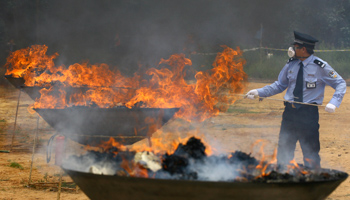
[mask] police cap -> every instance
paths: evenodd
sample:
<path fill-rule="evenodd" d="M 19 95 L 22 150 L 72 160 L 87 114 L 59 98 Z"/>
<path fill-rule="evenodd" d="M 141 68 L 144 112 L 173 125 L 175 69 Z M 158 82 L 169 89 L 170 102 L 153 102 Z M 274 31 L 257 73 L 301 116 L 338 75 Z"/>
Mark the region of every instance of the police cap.
<path fill-rule="evenodd" d="M 294 37 L 295 37 L 293 45 L 297 44 L 300 45 L 304 46 L 308 48 L 312 48 L 313 49 L 315 45 L 316 42 L 318 42 L 318 40 L 311 36 L 307 34 L 302 33 L 295 31 L 294 32 Z"/>

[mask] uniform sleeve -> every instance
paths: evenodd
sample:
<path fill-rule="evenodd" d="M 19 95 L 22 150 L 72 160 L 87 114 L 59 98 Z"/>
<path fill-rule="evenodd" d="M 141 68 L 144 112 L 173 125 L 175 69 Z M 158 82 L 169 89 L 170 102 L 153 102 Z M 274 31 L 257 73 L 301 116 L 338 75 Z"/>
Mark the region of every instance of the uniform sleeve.
<path fill-rule="evenodd" d="M 332 98 L 329 103 L 330 103 L 336 106 L 337 107 L 339 107 L 345 94 L 346 90 L 346 83 L 344 79 L 328 64 L 327 63 L 321 72 L 322 74 L 321 78 L 323 82 L 332 87 L 335 91 Z"/>
<path fill-rule="evenodd" d="M 272 84 L 259 89 L 257 89 L 260 97 L 267 97 L 272 96 L 279 93 L 283 92 L 288 86 L 289 81 L 287 77 L 288 72 L 288 68 L 289 64 L 286 64 L 281 71 L 278 77 L 278 80 L 276 81 Z"/>

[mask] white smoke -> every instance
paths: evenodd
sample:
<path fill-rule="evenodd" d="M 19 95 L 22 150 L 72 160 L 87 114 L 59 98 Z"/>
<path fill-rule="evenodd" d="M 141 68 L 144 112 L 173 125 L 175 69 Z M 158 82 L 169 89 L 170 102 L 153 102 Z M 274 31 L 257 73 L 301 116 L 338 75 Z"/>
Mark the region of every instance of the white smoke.
<path fill-rule="evenodd" d="M 198 180 L 215 181 L 228 181 L 233 180 L 239 176 L 239 174 L 237 170 L 237 165 L 231 165 L 227 163 L 223 162 L 214 162 L 209 159 L 205 159 L 204 163 L 194 163 L 189 166 L 189 170 L 197 172 L 198 178 Z"/>

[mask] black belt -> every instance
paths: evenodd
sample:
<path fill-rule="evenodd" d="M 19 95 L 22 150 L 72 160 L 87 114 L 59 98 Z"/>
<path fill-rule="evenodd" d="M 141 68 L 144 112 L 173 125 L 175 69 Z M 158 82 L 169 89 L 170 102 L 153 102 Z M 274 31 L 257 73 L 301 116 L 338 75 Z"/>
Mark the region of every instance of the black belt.
<path fill-rule="evenodd" d="M 291 102 L 284 101 L 284 105 L 287 106 L 291 106 L 289 107 L 295 108 L 294 103 L 289 103 Z M 301 107 L 305 106 L 309 106 L 305 104 L 301 104 Z M 309 104 L 313 104 L 317 105 L 317 103 L 315 102 Z"/>

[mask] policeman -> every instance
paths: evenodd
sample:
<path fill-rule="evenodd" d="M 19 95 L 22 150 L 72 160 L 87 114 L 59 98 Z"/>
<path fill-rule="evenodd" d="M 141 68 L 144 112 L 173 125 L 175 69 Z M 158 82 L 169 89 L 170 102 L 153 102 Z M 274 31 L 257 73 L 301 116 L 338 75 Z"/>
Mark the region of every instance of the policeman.
<path fill-rule="evenodd" d="M 326 84 L 331 86 L 335 91 L 332 98 L 326 106 L 325 110 L 330 113 L 335 112 L 336 107 L 339 107 L 346 91 L 346 83 L 342 77 L 326 62 L 319 58 L 313 55 L 315 43 L 319 41 L 312 36 L 294 31 L 294 35 L 295 39 L 292 47 L 288 48 L 288 54 L 290 58 L 279 74 L 278 79 L 272 84 L 259 89 L 253 89 L 246 94 L 247 99 L 253 99 L 258 96 L 263 97 L 268 97 L 282 92 L 287 89 L 284 99 L 285 108 L 283 113 L 281 126 L 279 135 L 277 161 L 280 166 L 288 165 L 290 161 L 294 159 L 294 153 L 297 141 L 299 141 L 303 155 L 304 165 L 311 168 L 320 168 L 320 158 L 319 153 L 320 149 L 319 134 L 319 120 L 318 105 L 322 104 L 324 97 L 324 93 Z M 316 106 L 303 104 L 303 103 L 312 104 Z"/>

